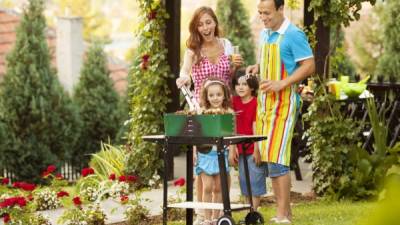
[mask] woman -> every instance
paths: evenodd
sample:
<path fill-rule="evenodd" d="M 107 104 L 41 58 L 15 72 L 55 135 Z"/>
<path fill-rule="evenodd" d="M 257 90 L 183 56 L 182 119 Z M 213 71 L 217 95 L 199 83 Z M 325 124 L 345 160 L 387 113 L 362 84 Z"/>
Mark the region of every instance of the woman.
<path fill-rule="evenodd" d="M 241 66 L 243 61 L 241 57 L 234 57 L 231 62 L 230 57 L 233 51 L 232 45 L 229 40 L 220 37 L 220 32 L 217 18 L 214 12 L 211 8 L 203 6 L 196 10 L 190 22 L 189 27 L 190 35 L 186 43 L 188 49 L 185 51 L 183 65 L 180 72 L 180 76 L 176 81 L 178 88 L 184 85 L 190 85 L 192 79 L 194 84 L 195 95 L 198 101 L 202 83 L 209 77 L 215 77 L 223 80 L 226 84 L 230 83 L 231 76 L 238 67 Z"/>
<path fill-rule="evenodd" d="M 186 44 L 188 49 L 185 51 L 183 63 L 180 73 L 180 77 L 176 81 L 178 88 L 182 87 L 184 85 L 190 86 L 192 79 L 194 84 L 195 96 L 199 103 L 201 87 L 204 81 L 211 77 L 219 78 L 225 82 L 229 88 L 232 74 L 234 74 L 235 70 L 241 66 L 243 62 L 241 56 L 232 58 L 234 59 L 230 61 L 230 56 L 233 52 L 232 45 L 229 40 L 220 37 L 220 32 L 217 18 L 213 10 L 209 7 L 204 6 L 197 9 L 194 13 L 189 25 L 189 30 L 190 34 Z M 202 202 L 202 191 L 203 187 L 201 179 L 196 177 L 195 185 L 197 201 Z M 203 212 L 198 211 L 198 217 L 195 224 L 197 224 L 203 220 Z M 196 164 L 197 158 L 196 149 L 194 148 L 194 161 Z"/>

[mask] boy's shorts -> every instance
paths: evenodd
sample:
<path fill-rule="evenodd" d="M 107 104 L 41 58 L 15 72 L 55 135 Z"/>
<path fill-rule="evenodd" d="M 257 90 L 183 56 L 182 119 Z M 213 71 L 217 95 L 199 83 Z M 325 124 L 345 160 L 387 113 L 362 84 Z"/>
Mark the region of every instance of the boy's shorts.
<path fill-rule="evenodd" d="M 260 166 L 256 166 L 256 165 L 253 159 L 253 155 L 248 155 L 247 158 L 248 165 L 249 171 L 250 184 L 251 188 L 252 196 L 261 196 L 266 194 L 267 193 L 266 184 L 266 178 L 268 174 L 267 168 L 268 170 L 268 168 L 266 163 L 262 163 Z M 243 155 L 239 155 L 239 180 L 241 191 L 243 196 L 249 196 L 246 183 L 245 171 L 244 168 Z"/>
<path fill-rule="evenodd" d="M 288 172 L 289 174 L 290 169 L 289 167 L 284 165 L 270 162 L 268 162 L 268 176 L 272 178 L 282 176 L 287 174 Z"/>

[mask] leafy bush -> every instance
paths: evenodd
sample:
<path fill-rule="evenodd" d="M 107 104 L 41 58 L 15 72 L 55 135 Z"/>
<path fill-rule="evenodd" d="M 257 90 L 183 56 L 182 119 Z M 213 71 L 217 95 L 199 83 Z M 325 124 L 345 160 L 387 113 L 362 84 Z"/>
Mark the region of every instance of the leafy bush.
<path fill-rule="evenodd" d="M 310 106 L 308 112 L 305 116 L 305 121 L 310 122 L 310 127 L 305 134 L 309 140 L 308 144 L 312 153 L 312 162 L 314 189 L 317 194 L 323 194 L 340 198 L 344 196 L 350 187 L 347 186 L 351 172 L 354 166 L 348 159 L 348 153 L 355 150 L 359 140 L 358 135 L 360 130 L 355 122 L 350 119 L 344 118 L 340 113 L 340 102 L 335 103 L 333 97 L 320 91 Z"/>
<path fill-rule="evenodd" d="M 139 1 L 141 23 L 138 24 L 137 37 L 139 41 L 136 55 L 129 74 L 131 83 L 129 87 L 130 105 L 130 131 L 128 140 L 131 146 L 128 157 L 127 168 L 128 173 L 138 174 L 145 183 L 149 180 L 158 169 L 162 167 L 162 161 L 159 156 L 160 148 L 157 148 L 155 144 L 144 142 L 142 138 L 143 135 L 159 134 L 163 132 L 163 125 L 162 116 L 166 109 L 166 105 L 169 101 L 168 95 L 170 91 L 167 84 L 167 80 L 171 75 L 166 56 L 167 52 L 164 41 L 165 27 L 165 21 L 168 17 L 165 9 L 165 5 L 164 1 L 154 0 Z"/>
<path fill-rule="evenodd" d="M 106 216 L 103 211 L 98 204 L 90 204 L 85 210 L 81 207 L 76 207 L 66 210 L 63 215 L 59 218 L 58 223 L 69 225 L 103 225 L 105 224 Z"/>
<path fill-rule="evenodd" d="M 127 224 L 130 225 L 144 224 L 148 218 L 149 214 L 149 210 L 145 207 L 140 204 L 143 199 L 141 199 L 140 195 L 136 194 L 134 199 L 130 199 L 127 203 L 127 209 L 124 214 L 127 220 Z"/>
<path fill-rule="evenodd" d="M 343 116 L 340 111 L 340 102 L 335 101 L 333 97 L 320 90 L 310 107 L 309 112 L 305 115 L 304 119 L 310 123 L 310 128 L 305 132 L 309 139 L 309 144 L 312 154 L 312 164 L 314 188 L 317 194 L 324 195 L 329 198 L 338 199 L 346 198 L 356 200 L 377 196 L 382 183 L 383 176 L 390 167 L 397 162 L 398 158 L 397 154 L 391 154 L 391 150 L 386 146 L 387 128 L 384 122 L 384 118 L 378 116 L 373 100 L 369 100 L 367 106 L 375 139 L 374 150 L 370 155 L 366 150 L 361 148 L 359 135 L 362 125 L 357 122 Z"/>

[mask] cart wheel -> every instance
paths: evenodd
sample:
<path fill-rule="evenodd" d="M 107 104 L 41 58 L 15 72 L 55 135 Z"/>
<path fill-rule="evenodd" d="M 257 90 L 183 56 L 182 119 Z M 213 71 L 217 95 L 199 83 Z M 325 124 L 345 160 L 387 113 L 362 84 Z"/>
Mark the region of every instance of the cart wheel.
<path fill-rule="evenodd" d="M 225 215 L 221 217 L 220 217 L 217 222 L 217 225 L 235 225 L 234 219 L 232 217 Z"/>
<path fill-rule="evenodd" d="M 245 224 L 248 225 L 253 225 L 264 224 L 264 220 L 262 216 L 259 212 L 253 211 L 254 212 L 250 212 L 246 215 L 245 220 Z"/>

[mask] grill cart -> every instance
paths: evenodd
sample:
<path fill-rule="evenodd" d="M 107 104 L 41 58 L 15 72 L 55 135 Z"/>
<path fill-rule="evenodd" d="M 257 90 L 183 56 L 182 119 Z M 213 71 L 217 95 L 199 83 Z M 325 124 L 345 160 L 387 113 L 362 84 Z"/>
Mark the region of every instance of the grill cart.
<path fill-rule="evenodd" d="M 232 211 L 249 209 L 251 211 L 246 215 L 245 224 L 262 224 L 264 221 L 261 215 L 253 209 L 251 200 L 251 204 L 231 204 L 230 201 L 226 168 L 224 156 L 224 146 L 243 143 L 244 145 L 244 151 L 251 143 L 267 139 L 267 136 L 258 136 L 254 135 L 246 136 L 234 134 L 234 117 L 232 114 L 212 115 L 184 115 L 166 114 L 164 117 L 166 135 L 159 135 L 143 136 L 143 140 L 156 143 L 163 145 L 163 154 L 165 170 L 168 170 L 169 158 L 169 154 L 174 154 L 170 148 L 171 145 L 189 145 L 193 146 L 216 145 L 220 172 L 223 204 L 213 203 L 193 202 L 193 153 L 192 148 L 188 148 L 187 157 L 186 179 L 187 183 L 186 202 L 177 203 L 168 205 L 167 200 L 168 189 L 167 180 L 167 175 L 170 171 L 164 171 L 163 184 L 163 225 L 167 225 L 167 214 L 168 208 L 186 208 L 186 225 L 193 225 L 193 209 L 218 209 L 223 210 L 224 214 L 217 222 L 218 225 L 231 225 L 235 223 L 232 217 Z M 251 189 L 247 161 L 244 156 L 244 161 L 247 186 L 251 197 Z"/>

